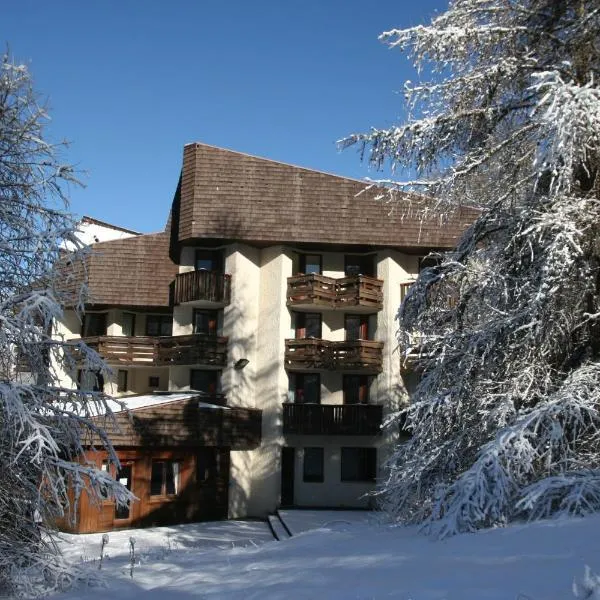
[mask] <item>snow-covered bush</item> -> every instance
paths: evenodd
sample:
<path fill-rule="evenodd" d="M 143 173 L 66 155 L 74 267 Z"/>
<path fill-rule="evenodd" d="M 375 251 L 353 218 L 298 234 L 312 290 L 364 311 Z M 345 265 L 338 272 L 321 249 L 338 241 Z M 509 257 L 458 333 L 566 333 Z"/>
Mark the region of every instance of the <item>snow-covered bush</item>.
<path fill-rule="evenodd" d="M 13 63 L 7 55 L 0 61 L 0 594 L 33 593 L 34 573 L 42 574 L 45 582 L 59 581 L 63 570 L 50 536 L 41 533 L 40 522 L 51 523 L 70 504 L 69 485 L 76 492 L 86 487 L 98 493 L 116 495 L 118 501 L 125 501 L 129 493 L 104 473 L 78 462 L 84 436 L 93 432 L 102 439 L 110 451 L 110 443 L 90 418 L 107 410 L 106 401 L 101 394 L 84 392 L 61 386 L 56 370 L 56 365 L 75 360 L 70 345 L 52 337 L 52 325 L 61 317 L 64 304 L 82 304 L 81 289 L 75 285 L 74 271 L 81 268 L 80 252 L 75 250 L 67 257 L 61 249 L 67 240 L 76 248 L 81 247 L 74 234 L 75 222 L 66 209 L 65 186 L 75 182 L 71 168 L 58 160 L 61 147 L 44 141 L 45 111 L 38 105 L 27 68 Z M 86 364 L 97 371 L 105 368 L 99 356 L 82 346 L 78 351 Z"/>
<path fill-rule="evenodd" d="M 454 252 L 445 255 L 439 266 L 424 270 L 399 310 L 401 344 L 408 354 L 410 340 L 418 340 L 420 380 L 407 415 L 397 415 L 390 425 L 406 422 L 412 438 L 398 446 L 391 460 L 389 476 L 381 491 L 382 504 L 400 521 L 417 522 L 442 535 L 502 524 L 517 518 L 539 518 L 559 514 L 585 514 L 600 509 L 600 178 L 600 8 L 596 0 L 456 0 L 429 25 L 385 32 L 381 38 L 391 46 L 409 52 L 420 72 L 431 74 L 431 81 L 406 85 L 408 122 L 396 127 L 355 135 L 342 141 L 342 146 L 358 144 L 364 156 L 377 167 L 389 163 L 399 179 L 402 169 L 411 175 L 404 181 L 384 182 L 382 196 L 401 202 L 400 190 L 424 191 L 436 200 L 426 206 L 447 215 L 466 206 L 478 210 L 479 217 L 463 236 Z"/>

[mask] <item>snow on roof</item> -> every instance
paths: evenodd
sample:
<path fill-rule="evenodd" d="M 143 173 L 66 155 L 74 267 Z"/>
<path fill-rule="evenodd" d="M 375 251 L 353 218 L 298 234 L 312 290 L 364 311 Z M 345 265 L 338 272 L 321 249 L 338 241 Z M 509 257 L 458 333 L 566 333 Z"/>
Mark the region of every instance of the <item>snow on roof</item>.
<path fill-rule="evenodd" d="M 108 404 L 112 411 L 116 413 L 125 410 L 134 410 L 188 399 L 201 398 L 205 396 L 210 397 L 202 392 L 193 391 L 191 392 L 183 392 L 161 393 L 140 395 L 118 398 L 118 401 L 108 401 Z M 199 402 L 198 406 L 202 408 L 229 410 L 229 407 L 225 407 L 208 402 Z M 121 404 L 125 404 L 125 409 Z"/>

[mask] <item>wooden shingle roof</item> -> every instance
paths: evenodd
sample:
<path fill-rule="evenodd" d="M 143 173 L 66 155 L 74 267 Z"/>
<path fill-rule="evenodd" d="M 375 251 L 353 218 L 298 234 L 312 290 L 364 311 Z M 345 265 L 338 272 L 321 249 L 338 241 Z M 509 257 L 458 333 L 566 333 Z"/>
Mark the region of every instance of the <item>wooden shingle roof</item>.
<path fill-rule="evenodd" d="M 90 253 L 85 259 L 89 296 L 86 304 L 140 307 L 168 307 L 170 303 L 170 284 L 174 281 L 178 268 L 169 257 L 169 235 L 164 232 L 159 233 L 143 235 L 93 244 Z"/>
<path fill-rule="evenodd" d="M 180 218 L 174 232 L 180 243 L 191 240 L 212 239 L 242 240 L 258 244 L 291 243 L 344 244 L 406 248 L 449 248 L 454 246 L 460 233 L 475 219 L 475 213 L 466 210 L 459 212 L 442 225 L 438 218 L 426 221 L 415 215 L 405 216 L 402 208 L 390 212 L 390 207 L 376 198 L 378 190 L 365 191 L 365 182 L 337 176 L 193 142 L 184 147 L 182 178 L 173 212 Z"/>

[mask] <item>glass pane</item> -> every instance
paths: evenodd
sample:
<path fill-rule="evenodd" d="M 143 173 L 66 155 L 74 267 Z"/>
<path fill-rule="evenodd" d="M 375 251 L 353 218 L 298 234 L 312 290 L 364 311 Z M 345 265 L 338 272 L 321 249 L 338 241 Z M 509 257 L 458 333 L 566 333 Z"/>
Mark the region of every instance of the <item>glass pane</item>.
<path fill-rule="evenodd" d="M 217 393 L 217 380 L 219 372 L 217 371 L 203 370 L 195 369 L 191 371 L 191 389 L 211 394 Z"/>
<path fill-rule="evenodd" d="M 134 332 L 135 324 L 135 313 L 124 312 L 122 319 L 122 332 L 124 336 L 130 337 L 135 335 L 135 330 Z"/>
<path fill-rule="evenodd" d="M 321 318 L 320 314 L 308 313 L 305 319 L 305 338 L 321 338 Z"/>
<path fill-rule="evenodd" d="M 129 490 L 131 490 L 132 478 L 132 469 L 131 465 L 123 465 L 117 474 L 117 481 L 123 485 Z M 123 506 L 115 508 L 115 519 L 128 519 L 130 515 L 130 508 L 129 503 L 127 506 Z"/>
<path fill-rule="evenodd" d="M 84 317 L 83 337 L 105 336 L 107 332 L 107 317 L 106 313 L 87 313 Z"/>
<path fill-rule="evenodd" d="M 127 391 L 128 383 L 128 372 L 125 370 L 118 370 L 117 391 L 122 392 Z"/>
<path fill-rule="evenodd" d="M 320 378 L 318 374 L 304 374 L 304 403 L 320 403 Z"/>
<path fill-rule="evenodd" d="M 323 482 L 324 478 L 324 457 L 323 448 L 304 448 L 303 479 L 306 482 Z"/>
<path fill-rule="evenodd" d="M 344 404 L 356 404 L 360 402 L 360 376 L 356 375 L 346 375 L 343 380 L 344 396 Z"/>
<path fill-rule="evenodd" d="M 169 316 L 163 316 L 161 319 L 160 336 L 172 336 L 172 318 L 169 314 Z"/>
<path fill-rule="evenodd" d="M 158 316 L 152 315 L 148 315 L 146 318 L 146 336 L 158 336 L 160 331 L 160 321 Z"/>
<path fill-rule="evenodd" d="M 163 480 L 164 468 L 164 462 L 153 462 L 152 465 L 151 475 L 150 490 L 150 496 L 162 495 Z"/>
<path fill-rule="evenodd" d="M 306 255 L 301 255 L 300 266 L 301 271 L 306 274 L 321 274 L 321 255 L 316 255 L 304 254 Z"/>
<path fill-rule="evenodd" d="M 361 318 L 358 316 L 346 316 L 345 324 L 346 326 L 346 341 L 352 341 L 360 339 Z"/>
<path fill-rule="evenodd" d="M 166 462 L 165 465 L 166 478 L 165 481 L 166 495 L 173 495 L 177 493 L 178 489 L 179 468 L 179 464 L 175 462 Z"/>

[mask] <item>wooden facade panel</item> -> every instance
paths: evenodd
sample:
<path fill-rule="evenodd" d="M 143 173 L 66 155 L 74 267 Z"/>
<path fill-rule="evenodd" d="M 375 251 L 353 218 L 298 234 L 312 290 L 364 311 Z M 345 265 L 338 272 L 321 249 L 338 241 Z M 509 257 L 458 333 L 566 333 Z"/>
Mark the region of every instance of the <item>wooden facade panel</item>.
<path fill-rule="evenodd" d="M 57 524 L 61 529 L 79 533 L 88 533 L 108 531 L 119 528 L 163 525 L 226 518 L 228 509 L 229 462 L 229 448 L 199 449 L 188 451 L 178 448 L 166 448 L 155 450 L 146 448 L 126 449 L 117 448 L 116 452 L 122 466 L 131 467 L 132 479 L 131 490 L 137 499 L 130 505 L 128 515 L 124 518 L 116 512 L 115 503 L 109 500 L 92 500 L 86 491 L 81 494 L 75 519 L 72 514 Z M 151 495 L 152 462 L 164 463 L 175 462 L 180 466 L 177 493 L 169 495 Z M 214 459 L 214 468 L 200 476 L 198 472 L 198 465 L 202 460 L 199 454 L 210 449 Z M 90 452 L 86 453 L 84 460 L 100 469 L 107 456 L 105 452 Z M 116 477 L 115 467 L 111 464 L 110 471 Z"/>

